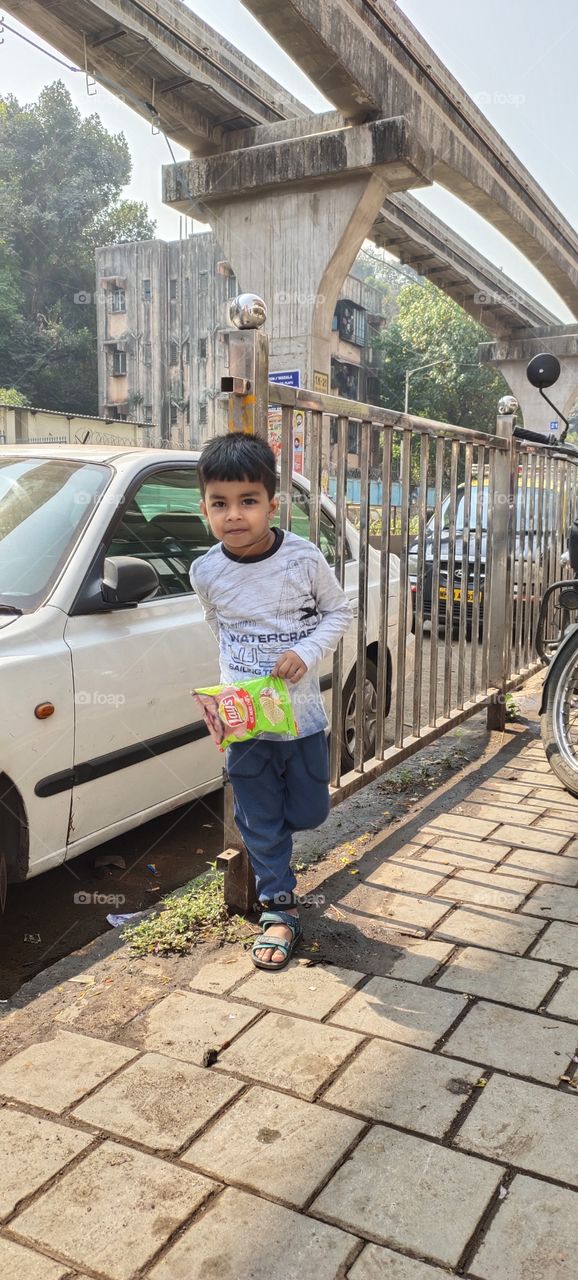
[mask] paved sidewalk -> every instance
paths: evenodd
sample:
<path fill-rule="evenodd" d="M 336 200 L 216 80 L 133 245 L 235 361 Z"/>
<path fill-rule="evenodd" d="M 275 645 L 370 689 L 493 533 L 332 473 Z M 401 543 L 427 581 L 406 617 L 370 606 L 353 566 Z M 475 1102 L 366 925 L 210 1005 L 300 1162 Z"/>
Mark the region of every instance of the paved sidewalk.
<path fill-rule="evenodd" d="M 426 819 L 409 843 L 395 833 L 375 844 L 336 905 L 345 928 L 370 927 L 373 951 L 382 936 L 384 976 L 301 959 L 277 976 L 255 972 L 242 948 L 227 948 L 188 981 L 186 961 L 181 961 L 181 986 L 169 992 L 143 984 L 143 1008 L 101 1037 L 49 1023 L 44 1035 L 0 1064 L 0 1275 L 8 1280 L 291 1280 L 442 1280 L 448 1273 L 486 1280 L 575 1280 L 578 1254 L 578 1139 L 576 1087 L 578 994 L 578 803 L 559 786 L 547 766 L 540 743 L 522 735 L 517 754 L 458 800 L 447 792 L 447 811 Z"/>

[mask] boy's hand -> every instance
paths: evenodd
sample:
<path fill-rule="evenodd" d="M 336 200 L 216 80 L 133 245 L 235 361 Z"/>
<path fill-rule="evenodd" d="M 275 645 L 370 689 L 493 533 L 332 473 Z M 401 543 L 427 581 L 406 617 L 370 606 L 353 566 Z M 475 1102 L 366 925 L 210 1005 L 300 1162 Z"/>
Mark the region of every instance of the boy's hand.
<path fill-rule="evenodd" d="M 273 669 L 272 675 L 280 677 L 292 683 L 297 683 L 307 671 L 307 666 L 298 655 L 295 651 L 289 650 L 280 656 Z"/>

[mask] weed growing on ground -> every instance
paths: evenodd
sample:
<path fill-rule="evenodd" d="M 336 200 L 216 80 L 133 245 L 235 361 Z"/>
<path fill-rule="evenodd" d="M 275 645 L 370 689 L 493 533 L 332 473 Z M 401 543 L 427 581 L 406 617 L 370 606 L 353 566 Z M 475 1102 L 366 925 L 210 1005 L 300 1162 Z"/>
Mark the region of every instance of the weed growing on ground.
<path fill-rule="evenodd" d="M 163 899 L 158 912 L 125 929 L 121 935 L 136 955 L 156 954 L 161 955 L 189 953 L 195 945 L 211 940 L 217 940 L 229 942 L 243 940 L 248 936 L 247 921 L 240 916 L 230 916 L 224 903 L 224 875 L 214 869 L 214 863 L 211 870 Z"/>

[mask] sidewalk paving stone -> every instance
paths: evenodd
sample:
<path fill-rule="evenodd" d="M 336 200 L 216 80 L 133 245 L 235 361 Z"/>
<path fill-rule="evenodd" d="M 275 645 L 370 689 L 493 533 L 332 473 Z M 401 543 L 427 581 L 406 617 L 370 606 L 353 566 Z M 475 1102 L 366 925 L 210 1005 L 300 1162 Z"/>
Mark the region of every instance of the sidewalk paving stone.
<path fill-rule="evenodd" d="M 359 971 L 334 967 L 326 968 L 320 965 L 311 965 L 305 959 L 291 960 L 289 965 L 272 979 L 271 973 L 255 970 L 252 965 L 252 976 L 235 992 L 235 996 L 272 1008 L 277 1008 L 289 1013 L 302 1014 L 314 1019 L 321 1019 L 366 976 Z"/>
<path fill-rule="evenodd" d="M 148 1274 L 147 1280 L 276 1280 L 303 1280 L 307 1276 L 318 1280 L 333 1280 L 341 1274 L 359 1242 L 351 1234 L 235 1188 L 227 1188 L 185 1232 Z"/>
<path fill-rule="evenodd" d="M 393 892 L 364 883 L 357 886 L 339 900 L 339 911 L 346 912 L 353 921 L 358 909 L 364 917 L 373 917 L 377 920 L 387 919 L 407 931 L 422 936 L 442 919 L 448 909 L 447 902 L 440 905 L 439 900 Z"/>
<path fill-rule="evenodd" d="M 459 902 L 472 902 L 505 910 L 515 910 L 536 886 L 536 881 L 512 876 L 502 875 L 498 881 L 493 873 L 474 870 L 461 870 L 434 893 L 434 897 Z"/>
<path fill-rule="evenodd" d="M 542 927 L 540 921 L 493 908 L 475 904 L 457 907 L 434 932 L 434 937 L 465 944 L 472 944 L 514 954 L 523 954 L 538 935 Z"/>
<path fill-rule="evenodd" d="M 419 862 L 409 860 L 403 864 L 398 857 L 395 861 L 387 859 L 365 878 L 365 883 L 411 894 L 426 896 L 440 885 L 448 873 L 447 868 L 429 865 L 421 866 Z"/>
<path fill-rule="evenodd" d="M 216 995 L 226 994 L 243 977 L 252 972 L 253 967 L 249 952 L 243 950 L 239 951 L 231 946 L 225 949 L 219 958 L 201 968 L 188 985 L 193 989 Z"/>
<path fill-rule="evenodd" d="M 54 1038 L 37 1042 L 8 1059 L 0 1068 L 0 1094 L 57 1113 L 62 1112 L 136 1056 L 134 1048 L 87 1036 L 60 1030 Z"/>
<path fill-rule="evenodd" d="M 578 923 L 578 889 L 554 884 L 541 884 L 521 910 L 527 914 L 538 915 L 542 918 L 557 919 L 572 923 Z"/>
<path fill-rule="evenodd" d="M 103 1131 L 116 1134 L 157 1150 L 176 1151 L 211 1119 L 213 1115 L 236 1096 L 242 1087 L 240 1083 L 212 1073 L 200 1067 L 151 1052 L 145 1055 L 75 1109 L 72 1115 L 77 1119 L 92 1125 Z"/>
<path fill-rule="evenodd" d="M 241 1183 L 254 1190 L 280 1199 L 298 1208 L 307 1201 L 364 1129 L 364 1122 L 317 1105 L 255 1085 L 180 1156 L 182 1162 L 222 1181 Z"/>
<path fill-rule="evenodd" d="M 435 861 L 457 868 L 491 871 L 511 850 L 511 846 L 491 843 L 445 833 L 438 831 L 432 832 L 434 843 L 424 848 L 419 862 Z"/>
<path fill-rule="evenodd" d="M 548 808 L 546 812 L 550 812 L 552 806 L 560 806 L 561 815 L 566 810 L 570 816 L 572 811 L 576 812 L 577 802 L 560 784 L 560 795 L 554 799 L 551 786 L 545 787 L 541 783 L 540 787 L 534 789 L 532 799 L 539 800 L 545 800 L 548 804 Z"/>
<path fill-rule="evenodd" d="M 575 1280 L 578 1251 L 578 1198 L 574 1192 L 519 1175 L 514 1181 L 469 1269 L 471 1276 L 481 1280 Z"/>
<path fill-rule="evenodd" d="M 444 833 L 451 832 L 466 836 L 483 838 L 489 836 L 496 828 L 500 820 L 495 821 L 478 819 L 451 811 L 440 815 L 431 820 L 428 825 L 428 830 L 440 830 Z"/>
<path fill-rule="evenodd" d="M 442 1052 L 468 1059 L 534 1079 L 556 1084 L 574 1053 L 576 1044 L 575 1028 L 571 1025 L 532 1013 L 523 1012 L 488 1002 L 481 1002 L 472 1008 L 444 1046 Z"/>
<path fill-rule="evenodd" d="M 310 1101 L 320 1088 L 359 1045 L 362 1038 L 347 1030 L 281 1014 L 269 1012 L 257 1023 L 242 1034 L 237 1041 L 219 1056 L 219 1066 L 226 1070 L 240 1073 L 262 1083 L 291 1090 Z"/>
<path fill-rule="evenodd" d="M 516 848 L 527 848 L 557 854 L 561 853 L 568 841 L 568 835 L 558 835 L 550 831 L 540 830 L 534 827 L 526 827 L 510 824 L 505 824 L 496 828 L 489 838 L 509 845 Z"/>
<path fill-rule="evenodd" d="M 388 972 L 388 976 L 393 978 L 420 983 L 430 976 L 451 953 L 454 946 L 450 943 L 443 943 L 430 940 L 410 939 L 404 939 L 401 948 L 401 954 L 396 958 Z"/>
<path fill-rule="evenodd" d="M 576 835 L 577 824 L 573 816 L 562 817 L 549 813 L 551 814 L 545 814 L 538 818 L 534 824 L 534 828 L 540 830 L 549 830 L 561 835 L 572 837 Z"/>
<path fill-rule="evenodd" d="M 578 967 L 578 926 L 557 921 L 550 924 L 532 950 L 531 957 L 564 965 Z"/>
<path fill-rule="evenodd" d="M 4 1219 L 14 1211 L 19 1202 L 34 1192 L 93 1142 L 92 1136 L 72 1130 L 51 1120 L 27 1114 L 7 1106 L 0 1109 L 0 1219 Z"/>
<path fill-rule="evenodd" d="M 349 1001 L 331 1016 L 330 1022 L 349 1028 L 367 1035 L 374 1035 L 430 1049 L 464 1009 L 464 999 L 459 996 L 385 977 L 374 977 L 362 990 L 354 994 Z"/>
<path fill-rule="evenodd" d="M 72 1264 L 102 1272 L 113 1280 L 128 1280 L 152 1258 L 178 1227 L 202 1202 L 217 1184 L 207 1178 L 144 1153 L 106 1141 L 11 1222 L 11 1231 L 70 1258 Z"/>
<path fill-rule="evenodd" d="M 201 1065 L 206 1051 L 213 1048 L 219 1050 L 259 1015 L 261 1010 L 208 995 L 182 991 L 173 991 L 156 1005 L 133 1020 L 126 1029 L 126 1033 L 144 1049 L 183 1059 Z"/>
<path fill-rule="evenodd" d="M 70 1267 L 66 1264 L 53 1261 L 46 1256 L 6 1238 L 0 1238 L 0 1275 L 7 1280 L 66 1280 L 70 1274 Z"/>
<path fill-rule="evenodd" d="M 464 816 L 479 818 L 498 824 L 502 824 L 514 821 L 517 825 L 529 826 L 535 823 L 537 815 L 535 811 L 525 809 L 525 806 L 516 799 L 516 803 L 509 803 L 503 795 L 500 800 L 496 800 L 493 804 L 488 801 L 481 801 L 475 802 L 470 799 L 459 807 L 459 812 Z M 544 812 L 545 804 L 540 811 Z"/>
<path fill-rule="evenodd" d="M 515 849 L 507 857 L 502 865 L 496 869 L 495 875 L 530 875 L 536 880 L 575 886 L 578 881 L 578 859 L 547 853 L 542 853 L 536 850 Z"/>
<path fill-rule="evenodd" d="M 482 1154 L 501 1162 L 523 1168 L 539 1174 L 578 1186 L 578 1127 L 576 1123 L 576 1098 L 537 1084 L 532 1084 L 495 1074 L 485 1087 L 454 1140 L 460 1148 Z"/>
<path fill-rule="evenodd" d="M 384 1276 L 389 1280 L 443 1280 L 448 1273 L 437 1268 L 377 1245 L 369 1244 L 364 1249 L 348 1274 L 348 1280 L 384 1280 Z"/>
<path fill-rule="evenodd" d="M 323 1101 L 367 1117 L 434 1137 L 442 1137 L 480 1078 L 480 1069 L 467 1063 L 450 1062 L 438 1056 L 405 1044 L 380 1040 L 371 1040 L 323 1095 Z"/>
<path fill-rule="evenodd" d="M 431 1143 L 419 1137 L 377 1125 L 370 1131 L 312 1204 L 311 1211 L 345 1227 L 373 1237 L 374 1241 L 411 1250 L 446 1265 L 454 1267 L 501 1180 L 503 1170 L 498 1166 Z"/>
<path fill-rule="evenodd" d="M 501 1001 L 534 1010 L 539 1007 L 561 972 L 560 968 L 532 959 L 527 959 L 477 947 L 467 947 L 460 950 L 436 979 L 436 988 L 440 988 L 463 992 L 491 1000 Z"/>
<path fill-rule="evenodd" d="M 569 1019 L 578 1020 L 578 970 L 574 970 L 571 974 L 566 977 L 558 990 L 548 1005 L 548 1012 Z"/>
<path fill-rule="evenodd" d="M 515 797 L 516 804 L 522 799 L 529 796 L 532 792 L 531 786 L 527 784 L 521 784 L 514 781 L 505 781 L 492 778 L 488 778 L 480 784 L 478 788 L 472 793 L 471 798 L 473 800 L 483 795 L 494 794 L 500 797 L 500 804 L 504 795 L 507 797 Z"/>

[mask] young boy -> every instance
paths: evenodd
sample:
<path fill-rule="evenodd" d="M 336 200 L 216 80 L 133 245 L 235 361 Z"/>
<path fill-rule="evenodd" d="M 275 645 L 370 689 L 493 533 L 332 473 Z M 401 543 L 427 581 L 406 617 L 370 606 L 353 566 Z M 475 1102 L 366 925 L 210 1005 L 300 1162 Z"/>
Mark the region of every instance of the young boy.
<path fill-rule="evenodd" d="M 319 663 L 337 647 L 353 616 L 349 602 L 318 547 L 299 536 L 269 526 L 277 508 L 275 455 L 264 439 L 235 432 L 212 439 L 203 450 L 198 467 L 203 512 L 218 543 L 191 565 L 190 579 L 219 643 L 221 679 L 225 684 L 241 683 L 244 677 L 280 676 L 287 681 L 300 736 L 265 734 L 228 747 L 226 765 L 235 796 L 235 817 L 255 874 L 264 932 L 253 945 L 252 958 L 258 968 L 279 969 L 287 963 L 301 932 L 293 891 L 297 882 L 291 866 L 292 832 L 317 827 L 329 813 L 327 720 L 320 694 Z"/>

